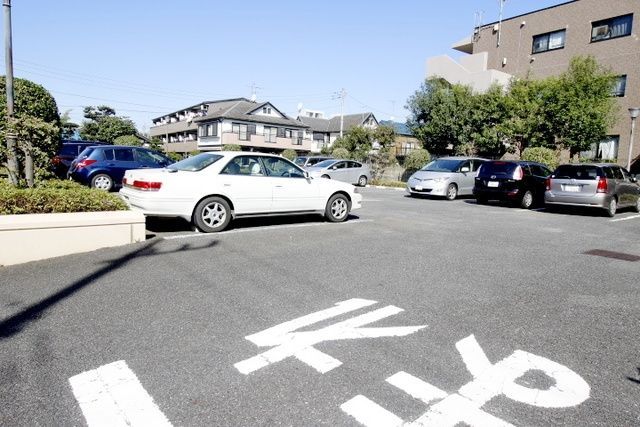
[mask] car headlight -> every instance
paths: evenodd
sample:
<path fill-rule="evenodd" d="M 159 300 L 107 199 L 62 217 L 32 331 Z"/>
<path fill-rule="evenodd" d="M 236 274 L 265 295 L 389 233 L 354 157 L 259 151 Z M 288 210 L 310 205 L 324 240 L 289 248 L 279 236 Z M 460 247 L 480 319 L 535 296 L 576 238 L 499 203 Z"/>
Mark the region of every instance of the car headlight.
<path fill-rule="evenodd" d="M 433 181 L 437 183 L 439 183 L 443 182 L 447 180 L 447 178 L 434 178 Z"/>

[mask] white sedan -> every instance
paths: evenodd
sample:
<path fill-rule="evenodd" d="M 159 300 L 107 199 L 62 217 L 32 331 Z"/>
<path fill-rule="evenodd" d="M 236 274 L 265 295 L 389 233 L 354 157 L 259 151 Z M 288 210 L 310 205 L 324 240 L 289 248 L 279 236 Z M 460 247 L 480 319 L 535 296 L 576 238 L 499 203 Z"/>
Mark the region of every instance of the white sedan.
<path fill-rule="evenodd" d="M 132 209 L 139 210 L 148 216 L 181 217 L 191 222 L 203 232 L 217 232 L 225 229 L 233 218 L 274 215 L 320 213 L 332 222 L 341 222 L 346 220 L 351 210 L 361 208 L 362 197 L 353 185 L 332 180 L 311 178 L 306 172 L 285 158 L 266 154 L 243 152 L 210 152 L 196 155 L 161 169 L 126 170 L 120 195 Z"/>

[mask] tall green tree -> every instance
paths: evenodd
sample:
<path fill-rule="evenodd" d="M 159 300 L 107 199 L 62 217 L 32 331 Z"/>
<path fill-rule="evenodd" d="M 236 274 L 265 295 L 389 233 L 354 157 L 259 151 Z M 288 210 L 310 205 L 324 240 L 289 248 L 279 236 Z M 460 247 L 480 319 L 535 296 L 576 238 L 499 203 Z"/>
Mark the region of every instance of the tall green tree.
<path fill-rule="evenodd" d="M 47 176 L 49 172 L 50 160 L 57 151 L 60 141 L 60 118 L 56 102 L 52 95 L 42 86 L 28 80 L 18 78 L 14 79 L 14 123 L 7 123 L 6 116 L 6 81 L 4 76 L 0 76 L 0 137 L 3 142 L 6 138 L 7 129 L 17 133 L 18 147 L 18 161 L 22 166 L 25 158 L 24 154 L 26 149 L 30 149 L 36 178 Z M 4 164 L 7 159 L 6 145 L 0 143 L 0 161 Z M 22 171 L 20 175 L 22 179 L 28 178 Z"/>
<path fill-rule="evenodd" d="M 570 150 L 572 154 L 588 149 L 591 144 L 602 140 L 606 137 L 608 129 L 616 122 L 618 106 L 612 94 L 616 76 L 608 69 L 598 64 L 593 56 L 573 58 L 567 71 L 563 73 L 556 79 L 551 79 L 547 104 L 545 106 L 547 123 L 551 123 L 556 143 Z"/>
<path fill-rule="evenodd" d="M 336 148 L 345 148 L 351 155 L 351 157 L 357 160 L 365 160 L 372 149 L 373 143 L 373 134 L 370 130 L 360 126 L 356 126 L 348 130 L 343 136 L 335 141 L 332 147 L 335 151 Z"/>
<path fill-rule="evenodd" d="M 437 154 L 443 154 L 455 150 L 458 145 L 466 143 L 470 140 L 473 129 L 472 115 L 473 107 L 473 94 L 470 87 L 458 84 L 450 84 L 442 79 L 433 78 L 428 80 L 408 100 L 407 109 L 411 112 L 407 122 L 414 135 L 422 141 L 425 148 L 430 152 Z"/>
<path fill-rule="evenodd" d="M 81 139 L 92 140 L 110 143 L 114 143 L 117 137 L 137 134 L 137 130 L 134 123 L 127 117 L 121 116 L 117 116 L 114 109 L 108 106 L 101 105 L 97 107 L 89 106 L 84 108 L 84 116 L 87 120 L 83 121 L 79 131 Z"/>

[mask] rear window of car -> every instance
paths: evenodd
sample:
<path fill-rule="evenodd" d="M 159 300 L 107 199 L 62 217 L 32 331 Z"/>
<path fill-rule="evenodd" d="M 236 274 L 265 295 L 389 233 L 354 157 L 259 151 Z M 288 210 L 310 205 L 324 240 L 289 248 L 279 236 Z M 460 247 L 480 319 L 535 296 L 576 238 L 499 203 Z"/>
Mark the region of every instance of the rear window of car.
<path fill-rule="evenodd" d="M 92 155 L 92 154 L 96 155 L 94 154 L 95 148 L 93 147 L 87 147 L 77 156 L 80 158 L 86 158 Z"/>
<path fill-rule="evenodd" d="M 307 166 L 314 166 L 324 161 L 329 160 L 325 158 L 309 158 L 307 162 Z"/>
<path fill-rule="evenodd" d="M 515 170 L 518 166 L 518 163 L 504 162 L 486 162 L 481 165 L 479 175 L 484 176 L 496 175 L 497 176 L 504 175 L 508 176 L 512 176 Z"/>
<path fill-rule="evenodd" d="M 597 166 L 589 165 L 560 165 L 553 174 L 554 178 L 563 179 L 591 180 L 595 180 L 599 176 L 603 175 Z"/>
<path fill-rule="evenodd" d="M 199 171 L 209 166 L 217 161 L 224 156 L 208 153 L 203 153 L 184 159 L 166 167 L 170 170 L 189 171 Z"/>
<path fill-rule="evenodd" d="M 73 144 L 75 145 L 63 145 L 60 151 L 59 155 L 72 156 L 77 156 L 80 148 L 82 148 L 82 146 Z"/>
<path fill-rule="evenodd" d="M 294 163 L 300 166 L 304 166 L 305 165 L 306 157 L 296 157 L 294 161 Z M 309 163 L 311 163 L 310 161 Z"/>

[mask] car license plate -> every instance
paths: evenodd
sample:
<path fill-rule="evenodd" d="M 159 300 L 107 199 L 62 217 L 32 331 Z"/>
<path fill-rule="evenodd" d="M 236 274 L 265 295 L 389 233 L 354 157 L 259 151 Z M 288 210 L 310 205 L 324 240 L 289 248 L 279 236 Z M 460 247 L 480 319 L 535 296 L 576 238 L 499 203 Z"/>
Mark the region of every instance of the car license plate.
<path fill-rule="evenodd" d="M 419 191 L 423 190 L 423 187 L 421 186 L 416 186 L 415 189 Z"/>
<path fill-rule="evenodd" d="M 564 187 L 564 191 L 569 192 L 579 192 L 580 190 L 580 186 L 576 185 L 565 185 Z"/>
<path fill-rule="evenodd" d="M 499 182 L 495 181 L 488 181 L 487 184 L 488 187 L 497 187 L 499 186 Z"/>

